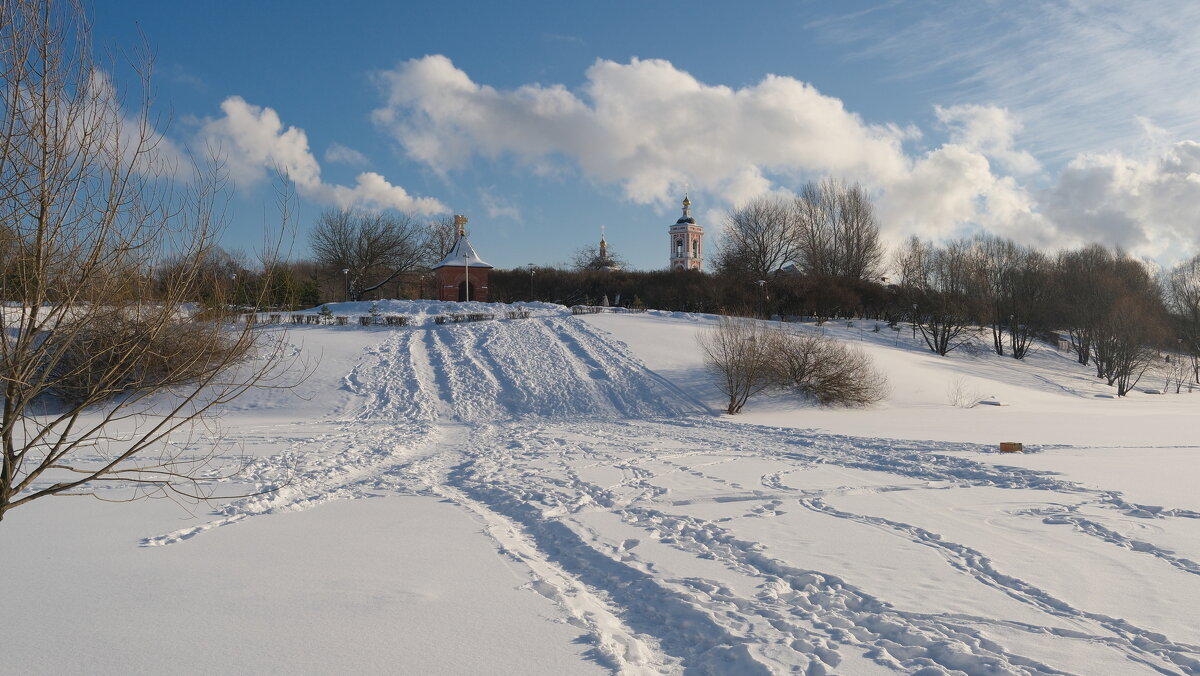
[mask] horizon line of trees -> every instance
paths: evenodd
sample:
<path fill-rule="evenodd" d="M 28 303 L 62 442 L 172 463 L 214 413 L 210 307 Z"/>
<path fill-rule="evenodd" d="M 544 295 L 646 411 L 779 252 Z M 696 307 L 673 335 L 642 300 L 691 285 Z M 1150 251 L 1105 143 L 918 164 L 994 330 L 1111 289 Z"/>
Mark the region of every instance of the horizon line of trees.
<path fill-rule="evenodd" d="M 1079 361 L 1124 394 L 1133 387 L 1160 350 L 1187 355 L 1191 379 L 1200 383 L 1200 254 L 1159 275 L 1123 251 L 1095 244 L 1048 254 L 1001 237 L 986 235 L 937 243 L 911 238 L 892 254 L 893 281 L 881 276 L 886 257 L 872 203 L 862 187 L 830 179 L 806 184 L 795 197 L 763 196 L 728 211 L 722 239 L 716 244 L 715 273 L 669 270 L 642 271 L 596 265 L 596 251 L 581 248 L 572 267 L 532 266 L 492 270 L 489 297 L 500 302 L 540 300 L 565 304 L 603 304 L 757 316 L 860 317 L 911 324 L 931 351 L 942 356 L 957 348 L 974 326 L 990 330 L 994 352 L 1021 360 L 1035 339 L 1062 332 Z M 330 209 L 320 214 L 310 234 L 311 259 L 254 261 L 211 244 L 204 255 L 157 264 L 155 268 L 123 271 L 133 281 L 147 280 L 165 292 L 192 265 L 186 296 L 203 305 L 290 309 L 343 300 L 433 297 L 432 266 L 445 257 L 457 238 L 457 228 L 449 215 L 423 223 L 406 216 L 352 209 Z M 23 264 L 5 255 L 4 289 L 21 290 Z M 19 250 L 13 233 L 0 233 L 0 253 Z"/>

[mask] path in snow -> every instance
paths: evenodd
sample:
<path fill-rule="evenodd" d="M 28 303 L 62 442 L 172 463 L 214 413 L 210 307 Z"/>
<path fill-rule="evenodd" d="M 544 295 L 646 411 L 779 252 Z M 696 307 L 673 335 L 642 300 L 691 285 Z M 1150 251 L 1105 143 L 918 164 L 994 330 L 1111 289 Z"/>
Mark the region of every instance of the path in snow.
<path fill-rule="evenodd" d="M 1200 674 L 1200 639 L 1182 623 L 1134 608 L 1120 614 L 1094 608 L 1096 601 L 1072 592 L 1062 573 L 1017 575 L 1013 549 L 958 541 L 905 515 L 851 509 L 843 503 L 918 492 L 955 497 L 966 511 L 975 495 L 1001 500 L 981 513 L 1001 515 L 990 534 L 1050 537 L 1069 529 L 1062 553 L 1028 552 L 1052 564 L 1099 556 L 1114 573 L 1161 565 L 1168 594 L 1182 589 L 1181 601 L 1200 594 L 1200 564 L 1130 528 L 1132 521 L 1192 521 L 1200 513 L 1129 503 L 1116 492 L 1091 490 L 1042 472 L 974 461 L 962 453 L 983 450 L 962 444 L 884 441 L 735 424 L 711 417 L 702 404 L 640 364 L 626 349 L 589 324 L 564 315 L 520 321 L 421 327 L 386 334 L 345 377 L 342 387 L 358 396 L 356 404 L 312 425 L 312 436 L 297 436 L 284 453 L 254 462 L 248 474 L 257 486 L 278 491 L 229 503 L 210 523 L 146 539 L 146 545 L 172 544 L 212 528 L 267 514 L 308 508 L 330 500 L 409 492 L 438 496 L 474 513 L 502 554 L 525 564 L 536 581 L 532 589 L 560 605 L 593 639 L 595 659 L 621 672 L 776 673 L 1060 674 L 1097 672 L 1079 665 L 1104 665 L 1105 673 Z M 922 594 L 916 581 L 889 578 L 888 558 L 923 562 L 910 577 L 930 581 Z"/>

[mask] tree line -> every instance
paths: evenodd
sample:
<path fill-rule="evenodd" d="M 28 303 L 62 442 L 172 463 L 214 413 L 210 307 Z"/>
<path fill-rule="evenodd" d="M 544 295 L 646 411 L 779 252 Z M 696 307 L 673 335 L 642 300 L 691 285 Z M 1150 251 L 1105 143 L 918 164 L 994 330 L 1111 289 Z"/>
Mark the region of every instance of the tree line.
<path fill-rule="evenodd" d="M 907 323 L 933 353 L 945 356 L 981 327 L 989 334 L 995 354 L 1023 359 L 1036 339 L 1066 341 L 1078 360 L 1125 395 L 1161 350 L 1185 355 L 1191 380 L 1200 382 L 1200 255 L 1161 274 L 1120 250 L 1094 244 L 1051 254 L 990 234 L 938 243 L 912 237 L 890 256 L 880 238 L 878 219 L 870 197 L 860 185 L 827 179 L 808 183 L 794 196 L 762 196 L 728 211 L 714 260 L 714 274 L 678 270 L 626 271 L 616 251 L 599 260 L 596 250 L 580 249 L 571 267 L 527 267 L 492 270 L 489 296 L 497 302 L 546 301 L 569 305 L 611 305 L 768 317 L 865 317 L 892 324 Z M 228 288 L 197 288 L 198 298 L 230 298 L 238 304 L 260 298 L 279 306 L 310 306 L 334 300 L 431 297 L 434 291 L 430 266 L 445 258 L 457 237 L 457 228 L 448 216 L 424 224 L 402 215 L 340 209 L 324 211 L 311 231 L 311 260 L 274 266 L 272 275 L 256 273 L 238 257 L 218 252 L 204 261 L 211 269 L 197 283 Z"/>

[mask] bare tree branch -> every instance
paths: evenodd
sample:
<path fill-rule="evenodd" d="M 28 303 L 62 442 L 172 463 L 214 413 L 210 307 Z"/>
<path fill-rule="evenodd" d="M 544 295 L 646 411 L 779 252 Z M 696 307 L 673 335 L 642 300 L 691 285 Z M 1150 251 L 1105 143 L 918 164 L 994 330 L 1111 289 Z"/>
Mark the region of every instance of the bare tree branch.
<path fill-rule="evenodd" d="M 3 409 L 0 413 L 0 519 L 13 508 L 50 495 L 94 494 L 98 486 L 115 481 L 167 494 L 204 495 L 202 486 L 217 464 L 219 445 L 188 436 L 214 407 L 270 380 L 280 364 L 280 344 L 244 325 L 237 329 L 221 322 L 192 322 L 182 310 L 208 273 L 218 228 L 223 179 L 219 166 L 195 167 L 192 176 L 176 177 L 182 169 L 166 155 L 149 113 L 149 62 L 135 64 L 141 96 L 130 116 L 107 76 L 92 60 L 86 20 L 77 4 L 0 0 L 0 260 L 0 383 Z M 158 275 L 168 261 L 175 263 L 168 274 Z"/>

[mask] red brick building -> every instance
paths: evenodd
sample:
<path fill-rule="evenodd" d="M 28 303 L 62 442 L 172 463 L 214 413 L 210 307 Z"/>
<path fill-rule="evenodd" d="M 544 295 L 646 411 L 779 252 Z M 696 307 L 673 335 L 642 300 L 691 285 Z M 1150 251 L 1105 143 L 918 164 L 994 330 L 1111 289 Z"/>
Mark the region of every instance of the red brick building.
<path fill-rule="evenodd" d="M 435 275 L 436 293 L 437 299 L 443 301 L 471 301 L 488 302 L 488 274 L 493 267 L 480 258 L 467 239 L 464 227 L 467 221 L 466 216 L 455 216 L 458 233 L 454 246 L 444 259 L 432 268 Z"/>

